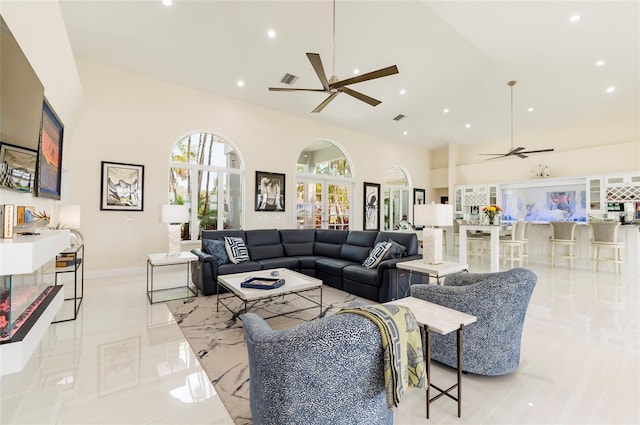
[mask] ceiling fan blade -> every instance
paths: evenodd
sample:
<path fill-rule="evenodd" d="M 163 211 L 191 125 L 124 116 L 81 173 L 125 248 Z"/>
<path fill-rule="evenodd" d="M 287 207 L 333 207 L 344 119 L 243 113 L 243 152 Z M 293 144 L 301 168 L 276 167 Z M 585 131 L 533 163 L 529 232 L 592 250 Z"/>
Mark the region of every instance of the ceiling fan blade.
<path fill-rule="evenodd" d="M 480 154 L 478 155 L 491 156 L 506 156 L 506 154 L 493 153 L 491 154 Z"/>
<path fill-rule="evenodd" d="M 522 154 L 524 153 L 516 153 L 515 155 L 520 158 L 523 159 L 528 157 L 529 156 Z"/>
<path fill-rule="evenodd" d="M 359 92 L 346 87 L 343 87 L 338 90 L 345 93 L 370 105 L 375 107 L 376 106 L 381 103 L 381 101 L 363 94 Z"/>
<path fill-rule="evenodd" d="M 320 92 L 325 92 L 325 90 L 321 89 L 314 89 L 294 88 L 279 88 L 269 87 L 269 91 L 301 91 Z"/>
<path fill-rule="evenodd" d="M 505 158 L 507 155 L 502 154 L 504 155 L 499 155 L 492 158 L 489 158 L 485 159 L 485 161 L 498 159 L 503 158 Z"/>
<path fill-rule="evenodd" d="M 307 56 L 319 79 L 325 91 L 329 91 L 329 85 L 324 69 L 321 59 L 319 54 L 315 53 L 306 53 Z"/>
<path fill-rule="evenodd" d="M 509 156 L 514 155 L 521 151 L 525 149 L 524 147 L 518 147 L 514 149 L 513 149 L 506 154 L 506 156 Z"/>
<path fill-rule="evenodd" d="M 333 93 L 328 97 L 312 111 L 312 113 L 316 113 L 321 112 L 324 108 L 326 106 L 340 93 L 338 92 L 334 92 L 336 93 Z"/>
<path fill-rule="evenodd" d="M 399 73 L 397 66 L 394 65 L 389 67 L 381 69 L 364 74 L 360 75 L 330 84 L 328 87 L 332 89 L 342 87 L 348 85 L 379 78 Z"/>
<path fill-rule="evenodd" d="M 552 148 L 548 149 L 537 150 L 529 151 L 524 151 L 520 153 L 526 154 L 539 153 L 546 152 L 550 152 L 554 151 L 554 148 Z"/>

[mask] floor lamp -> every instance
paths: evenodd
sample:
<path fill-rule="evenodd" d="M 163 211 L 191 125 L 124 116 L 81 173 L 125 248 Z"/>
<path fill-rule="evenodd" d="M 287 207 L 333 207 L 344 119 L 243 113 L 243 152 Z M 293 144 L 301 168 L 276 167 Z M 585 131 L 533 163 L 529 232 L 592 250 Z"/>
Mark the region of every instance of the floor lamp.
<path fill-rule="evenodd" d="M 168 225 L 168 233 L 169 247 L 167 255 L 172 257 L 181 255 L 181 224 L 189 221 L 189 210 L 188 206 L 182 205 L 161 205 L 161 222 Z"/>
<path fill-rule="evenodd" d="M 443 232 L 441 228 L 435 228 L 435 226 L 452 226 L 453 222 L 453 206 L 448 204 L 438 204 L 433 203 L 429 204 L 414 205 L 414 225 L 421 225 L 425 226 L 423 233 L 423 258 L 426 263 L 431 264 L 440 264 L 443 260 L 443 252 L 442 248 L 443 240 Z"/>

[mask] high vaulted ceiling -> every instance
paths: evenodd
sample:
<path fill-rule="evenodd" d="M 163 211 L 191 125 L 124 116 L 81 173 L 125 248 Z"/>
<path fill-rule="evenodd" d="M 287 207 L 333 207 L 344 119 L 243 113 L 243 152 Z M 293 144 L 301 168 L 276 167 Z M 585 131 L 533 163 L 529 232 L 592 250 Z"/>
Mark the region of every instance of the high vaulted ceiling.
<path fill-rule="evenodd" d="M 335 71 L 340 80 L 351 77 L 356 67 L 363 73 L 392 65 L 398 65 L 399 74 L 350 86 L 383 102 L 375 108 L 342 93 L 318 115 L 310 112 L 328 96 L 324 93 L 302 92 L 269 92 L 267 87 L 287 87 L 279 81 L 287 73 L 298 76 L 295 88 L 322 88 L 305 52 L 320 53 L 328 78 L 332 75 L 332 1 L 195 1 L 175 0 L 169 8 L 158 0 L 108 1 L 59 1 L 75 56 L 83 59 L 123 69 L 287 113 L 404 142 L 436 148 L 451 142 L 463 145 L 492 144 L 506 152 L 511 146 L 509 80 L 518 80 L 514 90 L 514 144 L 529 149 L 552 147 L 557 149 L 640 140 L 640 2 L 634 1 L 437 1 L 336 1 Z M 276 38 L 266 37 L 270 28 L 276 32 Z M 401 113 L 407 116 L 399 122 L 392 119 Z M 569 22 L 573 15 L 580 15 L 578 22 Z"/>

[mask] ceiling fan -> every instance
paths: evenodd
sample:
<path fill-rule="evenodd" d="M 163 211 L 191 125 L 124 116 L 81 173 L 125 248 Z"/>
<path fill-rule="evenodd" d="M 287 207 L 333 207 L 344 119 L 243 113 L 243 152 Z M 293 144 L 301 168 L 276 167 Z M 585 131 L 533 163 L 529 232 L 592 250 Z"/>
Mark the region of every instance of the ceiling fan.
<path fill-rule="evenodd" d="M 312 111 L 312 113 L 320 113 L 339 93 L 344 93 L 375 107 L 382 102 L 346 86 L 395 74 L 399 72 L 396 65 L 391 66 L 340 81 L 335 73 L 335 0 L 333 2 L 333 72 L 331 77 L 328 81 L 327 79 L 322 62 L 318 53 L 306 53 L 307 56 L 322 85 L 322 89 L 286 88 L 281 88 L 269 87 L 269 91 L 304 91 L 329 93 L 329 96 Z"/>
<path fill-rule="evenodd" d="M 493 158 L 489 158 L 485 160 L 490 160 L 512 156 L 516 156 L 523 159 L 527 158 L 528 154 L 540 153 L 545 152 L 551 152 L 555 150 L 552 148 L 548 149 L 534 150 L 527 151 L 525 147 L 520 147 L 514 148 L 513 139 L 513 87 L 516 83 L 516 81 L 510 81 L 506 84 L 510 87 L 511 111 L 511 150 L 506 153 L 502 154 L 479 154 L 482 155 L 490 155 L 495 157 Z"/>

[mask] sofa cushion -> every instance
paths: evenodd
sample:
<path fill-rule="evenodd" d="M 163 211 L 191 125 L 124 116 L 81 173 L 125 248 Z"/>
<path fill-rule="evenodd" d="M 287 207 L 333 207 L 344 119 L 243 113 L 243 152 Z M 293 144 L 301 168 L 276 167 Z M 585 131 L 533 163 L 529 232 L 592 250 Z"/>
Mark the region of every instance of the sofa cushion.
<path fill-rule="evenodd" d="M 342 246 L 346 241 L 349 231 L 319 229 L 316 232 L 316 238 L 314 246 L 314 255 L 333 258 L 340 258 L 340 254 Z"/>
<path fill-rule="evenodd" d="M 237 264 L 230 263 L 222 265 L 218 267 L 218 275 L 222 275 L 229 274 L 246 272 L 262 270 L 262 266 L 257 262 L 251 261 L 248 261 Z"/>
<path fill-rule="evenodd" d="M 217 264 L 220 265 L 225 264 L 230 262 L 228 255 L 226 251 L 225 241 L 221 239 L 203 239 L 202 243 L 206 252 L 213 256 Z"/>
<path fill-rule="evenodd" d="M 378 271 L 374 268 L 369 269 L 359 265 L 348 265 L 343 270 L 343 279 L 365 284 L 373 286 L 377 286 L 378 282 Z"/>
<path fill-rule="evenodd" d="M 313 254 L 316 231 L 315 229 L 287 229 L 283 230 L 280 230 L 280 235 L 284 250 L 286 256 L 308 256 Z"/>
<path fill-rule="evenodd" d="M 225 246 L 229 259 L 232 263 L 236 264 L 250 260 L 248 250 L 243 239 L 239 237 L 225 237 Z"/>
<path fill-rule="evenodd" d="M 280 238 L 280 234 L 278 230 L 272 229 L 264 229 L 260 230 L 254 230 L 246 231 L 246 243 L 251 260 L 256 261 L 269 258 L 275 258 L 284 257 L 284 252 Z"/>
<path fill-rule="evenodd" d="M 342 269 L 349 265 L 353 265 L 353 262 L 341 259 L 331 258 L 321 258 L 315 261 L 315 266 L 317 271 L 331 275 L 336 276 L 342 276 Z"/>
<path fill-rule="evenodd" d="M 315 264 L 316 260 L 317 260 L 324 257 L 314 256 L 299 256 L 295 257 L 299 260 L 299 268 L 302 269 L 315 269 Z"/>
<path fill-rule="evenodd" d="M 263 259 L 256 261 L 261 265 L 263 269 L 285 268 L 295 270 L 299 268 L 299 260 L 294 257 L 279 257 L 277 258 L 271 258 Z"/>
<path fill-rule="evenodd" d="M 369 254 L 362 264 L 363 267 L 368 268 L 375 268 L 379 263 L 387 252 L 392 246 L 392 243 L 388 241 L 382 241 L 377 243 L 375 247 L 371 249 Z"/>
<path fill-rule="evenodd" d="M 383 260 L 391 259 L 395 259 L 407 256 L 407 250 L 405 246 L 397 242 L 392 239 L 387 240 L 391 245 L 385 254 Z"/>
<path fill-rule="evenodd" d="M 366 259 L 370 252 L 371 248 L 375 245 L 374 243 L 377 233 L 369 231 L 350 231 L 347 238 L 340 251 L 340 258 L 346 260 L 355 262 L 361 264 Z"/>

